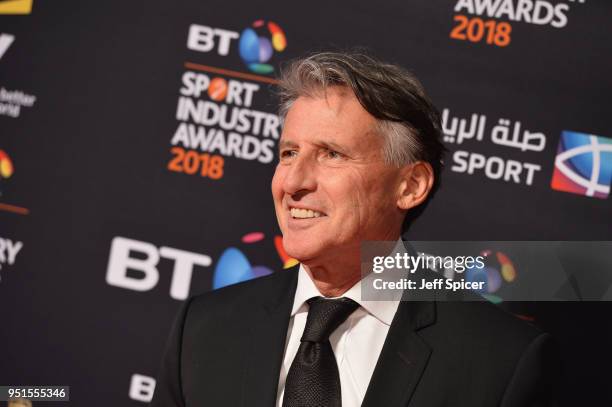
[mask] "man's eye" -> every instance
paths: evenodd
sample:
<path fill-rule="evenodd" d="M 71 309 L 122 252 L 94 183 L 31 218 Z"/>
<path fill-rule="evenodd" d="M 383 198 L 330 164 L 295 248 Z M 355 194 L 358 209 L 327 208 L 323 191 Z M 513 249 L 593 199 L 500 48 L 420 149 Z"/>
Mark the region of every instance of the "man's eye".
<path fill-rule="evenodd" d="M 341 153 L 334 150 L 327 150 L 327 156 L 332 159 L 339 159 L 344 157 L 345 156 Z"/>
<path fill-rule="evenodd" d="M 294 157 L 297 153 L 297 151 L 293 150 L 283 150 L 282 152 L 281 150 L 280 157 L 283 158 L 289 158 Z"/>

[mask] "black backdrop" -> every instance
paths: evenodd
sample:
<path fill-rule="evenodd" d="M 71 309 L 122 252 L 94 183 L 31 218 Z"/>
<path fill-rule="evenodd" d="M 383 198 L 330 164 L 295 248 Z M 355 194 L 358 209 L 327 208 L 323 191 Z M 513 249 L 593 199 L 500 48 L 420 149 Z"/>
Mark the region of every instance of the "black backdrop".
<path fill-rule="evenodd" d="M 408 67 L 420 78 L 440 110 L 447 109 L 447 156 L 441 191 L 405 236 L 414 240 L 612 240 L 611 198 L 596 198 L 584 192 L 568 193 L 552 183 L 556 154 L 563 130 L 594 135 L 604 144 L 612 135 L 609 98 L 612 68 L 609 47 L 612 6 L 604 1 L 479 1 L 304 2 L 164 1 L 89 2 L 35 1 L 30 15 L 0 15 L 0 32 L 11 44 L 0 51 L 0 147 L 14 168 L 0 172 L 0 342 L 0 385 L 71 385 L 71 406 L 140 405 L 151 395 L 147 387 L 156 373 L 169 326 L 182 300 L 180 292 L 199 293 L 213 288 L 215 279 L 225 277 L 219 264 L 231 246 L 237 249 L 226 264 L 258 265 L 282 273 L 283 260 L 274 243 L 277 230 L 269 186 L 275 163 L 240 158 L 223 146 L 200 148 L 176 135 L 181 126 L 198 130 L 196 120 L 177 120 L 177 108 L 185 72 L 259 86 L 248 109 L 273 115 L 276 111 L 273 80 L 281 63 L 308 51 L 363 46 L 382 58 Z M 609 302 L 502 304 L 528 315 L 558 338 L 564 363 L 564 401 L 569 405 L 612 401 L 608 386 L 611 338 Z M 200 37 L 200 51 L 187 48 L 191 25 L 240 33 L 259 19 L 276 22 L 286 35 L 286 50 L 275 50 L 269 62 L 276 70 L 270 74 L 253 72 L 240 57 L 238 38 L 230 39 L 226 56 L 218 34 L 210 51 L 202 51 L 208 40 Z M 494 142 L 493 129 L 501 118 L 537 134 L 534 145 Z M 201 130 L 224 131 L 219 144 L 234 130 L 241 141 L 277 146 L 275 137 L 212 126 Z M 192 154 L 179 172 L 168 169 L 178 147 Z M 492 6 L 516 8 L 517 3 L 530 3 L 532 12 L 500 11 Z M 472 116 L 485 122 L 479 136 L 468 131 Z M 463 136 L 451 128 L 453 119 L 464 119 Z M 488 163 L 466 172 L 468 159 L 477 167 L 481 156 Z M 212 101 L 207 92 L 189 101 Z M 508 166 L 522 169 L 518 176 L 508 172 Z M 30 104 L 17 92 L 36 97 Z M 174 277 L 178 295 L 169 294 Z M 20 250 L 11 260 L 7 247 Z M 257 29 L 258 34 L 270 37 L 264 26 Z M 137 265 L 152 261 L 145 272 Z"/>

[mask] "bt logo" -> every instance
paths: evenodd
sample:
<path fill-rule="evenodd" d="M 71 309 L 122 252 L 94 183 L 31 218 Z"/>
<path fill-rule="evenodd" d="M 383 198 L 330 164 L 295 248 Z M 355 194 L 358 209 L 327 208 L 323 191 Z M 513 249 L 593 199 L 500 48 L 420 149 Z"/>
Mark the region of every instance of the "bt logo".
<path fill-rule="evenodd" d="M 153 396 L 156 384 L 155 378 L 148 376 L 140 374 L 134 373 L 131 377 L 129 389 L 129 398 L 133 400 L 144 402 L 148 403 L 152 401 Z"/>
<path fill-rule="evenodd" d="M 229 285 L 272 274 L 273 270 L 268 267 L 261 265 L 252 265 L 247 257 L 242 251 L 235 247 L 228 247 L 221 255 L 215 267 L 213 278 L 213 289 L 217 289 Z M 274 236 L 274 245 L 278 255 L 283 264 L 284 269 L 290 268 L 298 263 L 298 261 L 288 256 L 283 248 L 281 236 Z M 241 241 L 246 244 L 253 244 L 262 241 L 265 237 L 263 233 L 259 232 L 253 232 L 247 234 L 242 237 Z"/>
<path fill-rule="evenodd" d="M 157 267 L 161 258 L 165 258 L 174 260 L 170 292 L 171 297 L 178 300 L 185 300 L 189 295 L 194 266 L 209 267 L 212 263 L 211 257 L 201 254 L 164 246 L 159 248 L 150 243 L 118 236 L 112 240 L 106 276 L 106 282 L 110 285 L 136 291 L 150 291 L 159 283 L 159 271 Z M 273 273 L 271 268 L 260 265 L 253 266 L 242 250 L 235 247 L 229 247 L 224 250 L 216 264 L 212 279 L 212 288 L 216 289 Z M 282 245 L 282 236 L 275 236 L 273 242 L 284 269 L 297 265 L 297 261 L 286 254 Z M 260 232 L 252 232 L 243 236 L 241 240 L 243 244 L 252 244 L 262 241 L 265 236 Z"/>
<path fill-rule="evenodd" d="M 609 196 L 612 177 L 612 139 L 604 137 L 570 131 L 563 131 L 560 137 L 551 185 L 552 189 L 586 196 L 604 199 Z"/>
<path fill-rule="evenodd" d="M 239 34 L 236 32 L 218 28 L 212 28 L 207 26 L 192 24 L 189 28 L 187 44 L 187 48 L 200 52 L 209 52 L 216 48 L 218 54 L 222 56 L 228 55 L 231 41 L 239 38 Z"/>
<path fill-rule="evenodd" d="M 148 291 L 154 288 L 159 280 L 159 273 L 157 266 L 161 257 L 174 260 L 174 265 L 170 291 L 170 297 L 179 300 L 185 300 L 189 294 L 193 268 L 197 265 L 207 267 L 213 262 L 209 256 L 164 246 L 158 249 L 154 244 L 117 236 L 112 240 L 108 266 L 107 268 L 106 281 L 110 285 L 137 291 Z M 135 277 L 127 274 L 129 270 L 137 271 L 142 277 Z M 138 257 L 132 257 L 131 253 L 138 253 Z"/>
<path fill-rule="evenodd" d="M 279 25 L 271 21 L 257 20 L 240 33 L 234 31 L 194 24 L 189 27 L 187 43 L 187 48 L 194 51 L 205 52 L 216 51 L 219 56 L 228 56 L 233 40 L 239 40 L 239 55 L 250 71 L 261 74 L 270 74 L 274 71 L 274 67 L 268 63 L 275 52 L 281 52 L 285 50 L 287 43 L 285 34 Z"/>
<path fill-rule="evenodd" d="M 474 290 L 493 303 L 500 303 L 504 300 L 500 296 L 495 294 L 502 286 L 503 282 L 510 283 L 514 282 L 517 276 L 517 271 L 512 261 L 507 255 L 500 251 L 494 251 L 486 249 L 479 254 L 484 257 L 485 268 L 468 268 L 465 275 L 468 282 L 484 282 L 483 290 Z"/>

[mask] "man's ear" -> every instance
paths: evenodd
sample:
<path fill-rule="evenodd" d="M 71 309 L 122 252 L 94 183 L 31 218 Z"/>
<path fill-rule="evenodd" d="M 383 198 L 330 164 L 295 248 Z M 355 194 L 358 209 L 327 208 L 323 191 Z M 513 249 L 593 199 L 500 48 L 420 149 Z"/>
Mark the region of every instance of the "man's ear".
<path fill-rule="evenodd" d="M 434 174 L 432 166 L 428 162 L 418 161 L 418 162 L 407 165 L 401 170 L 401 180 L 399 188 L 399 195 L 397 203 L 398 207 L 403 210 L 408 210 L 421 204 L 427 197 L 432 188 L 434 181 Z"/>

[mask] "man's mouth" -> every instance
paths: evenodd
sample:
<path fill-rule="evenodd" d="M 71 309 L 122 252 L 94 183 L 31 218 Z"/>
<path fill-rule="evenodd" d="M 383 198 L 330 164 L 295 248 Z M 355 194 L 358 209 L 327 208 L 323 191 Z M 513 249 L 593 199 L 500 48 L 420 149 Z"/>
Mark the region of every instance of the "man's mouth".
<path fill-rule="evenodd" d="M 324 213 L 314 210 L 309 209 L 295 208 L 293 207 L 289 209 L 292 217 L 297 219 L 301 219 L 316 218 L 326 216 Z"/>

